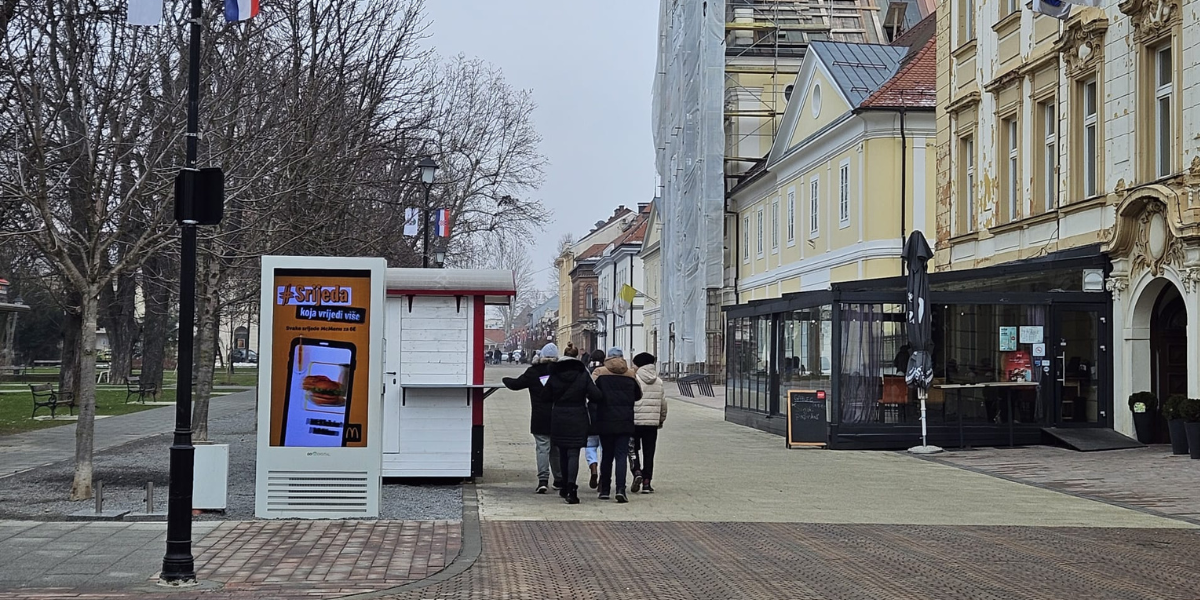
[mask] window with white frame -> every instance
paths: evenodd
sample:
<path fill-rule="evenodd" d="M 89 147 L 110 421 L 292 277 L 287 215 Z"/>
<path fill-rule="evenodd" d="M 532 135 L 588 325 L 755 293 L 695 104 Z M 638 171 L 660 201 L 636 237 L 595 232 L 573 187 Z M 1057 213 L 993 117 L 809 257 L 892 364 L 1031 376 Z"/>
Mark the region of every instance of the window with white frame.
<path fill-rule="evenodd" d="M 810 183 L 810 237 L 815 237 L 819 231 L 819 178 L 813 178 Z"/>
<path fill-rule="evenodd" d="M 958 159 L 960 188 L 959 193 L 959 201 L 962 208 L 956 213 L 961 220 L 956 230 L 961 234 L 974 231 L 976 226 L 976 196 L 975 185 L 976 179 L 974 141 L 972 135 L 965 135 L 960 138 Z"/>
<path fill-rule="evenodd" d="M 1173 78 L 1172 47 L 1169 43 L 1155 50 L 1154 61 L 1155 92 L 1154 169 L 1155 177 L 1164 177 L 1170 175 L 1173 170 L 1172 150 L 1173 142 L 1172 108 L 1173 104 Z"/>
<path fill-rule="evenodd" d="M 959 4 L 960 8 L 960 12 L 958 21 L 959 25 L 959 33 L 958 44 L 962 45 L 976 38 L 975 29 L 975 0 L 960 0 Z"/>
<path fill-rule="evenodd" d="M 1006 222 L 1017 219 L 1020 195 L 1020 166 L 1019 143 L 1019 124 L 1016 118 L 1002 119 L 1002 146 L 1005 158 L 1003 178 L 1003 209 L 1000 222 Z"/>
<path fill-rule="evenodd" d="M 850 168 L 848 162 L 842 162 L 839 168 L 839 219 L 840 225 L 844 226 L 848 225 L 850 217 L 849 182 L 849 172 Z"/>
<path fill-rule="evenodd" d="M 1099 189 L 1098 180 L 1098 162 L 1099 158 L 1098 135 L 1098 96 L 1097 81 L 1094 77 L 1082 83 L 1083 141 L 1082 145 L 1083 189 L 1083 197 L 1088 198 L 1097 195 Z"/>
<path fill-rule="evenodd" d="M 771 245 L 773 253 L 777 253 L 779 246 L 779 201 L 777 199 L 772 202 L 771 223 Z"/>
<path fill-rule="evenodd" d="M 742 252 L 744 261 L 749 261 L 750 255 L 750 245 L 749 241 L 750 237 L 750 217 L 748 216 L 743 217 L 742 238 Z"/>
<path fill-rule="evenodd" d="M 1058 163 L 1057 146 L 1057 132 L 1058 118 L 1056 108 L 1056 103 L 1051 100 L 1039 104 L 1044 135 L 1042 153 L 1042 191 L 1045 211 L 1053 210 L 1057 204 L 1057 167 Z"/>
<path fill-rule="evenodd" d="M 787 241 L 789 245 L 793 244 L 795 240 L 795 189 L 789 189 L 787 193 Z"/>
<path fill-rule="evenodd" d="M 760 259 L 764 253 L 764 210 L 760 207 L 757 211 L 757 255 Z"/>

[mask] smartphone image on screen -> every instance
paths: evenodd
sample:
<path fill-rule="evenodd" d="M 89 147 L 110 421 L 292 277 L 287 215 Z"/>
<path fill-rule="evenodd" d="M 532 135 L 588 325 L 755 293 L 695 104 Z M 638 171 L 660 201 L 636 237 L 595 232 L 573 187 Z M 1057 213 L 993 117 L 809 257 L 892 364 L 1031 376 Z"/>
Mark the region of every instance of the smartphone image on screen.
<path fill-rule="evenodd" d="M 292 341 L 289 354 L 288 373 L 280 445 L 294 447 L 340 447 L 344 445 L 344 428 L 351 401 L 356 359 L 356 349 L 353 343 L 304 338 L 297 338 Z"/>

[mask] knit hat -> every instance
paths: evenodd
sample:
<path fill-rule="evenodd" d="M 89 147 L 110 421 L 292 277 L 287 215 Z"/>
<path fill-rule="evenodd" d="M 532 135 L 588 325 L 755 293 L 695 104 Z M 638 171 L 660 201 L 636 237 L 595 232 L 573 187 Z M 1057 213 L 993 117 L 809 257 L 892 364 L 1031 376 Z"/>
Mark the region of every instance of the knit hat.
<path fill-rule="evenodd" d="M 637 354 L 633 359 L 634 366 L 639 367 L 655 363 L 657 359 L 653 355 L 645 352 Z"/>
<path fill-rule="evenodd" d="M 557 359 L 559 352 L 557 346 L 553 343 L 547 343 L 540 351 L 541 357 L 544 359 Z"/>
<path fill-rule="evenodd" d="M 611 347 L 607 352 L 606 358 L 622 358 L 623 354 L 622 350 L 618 347 Z"/>
<path fill-rule="evenodd" d="M 590 355 L 590 360 L 594 362 L 600 363 L 604 362 L 605 358 L 605 353 L 601 350 L 597 349 L 592 351 Z"/>

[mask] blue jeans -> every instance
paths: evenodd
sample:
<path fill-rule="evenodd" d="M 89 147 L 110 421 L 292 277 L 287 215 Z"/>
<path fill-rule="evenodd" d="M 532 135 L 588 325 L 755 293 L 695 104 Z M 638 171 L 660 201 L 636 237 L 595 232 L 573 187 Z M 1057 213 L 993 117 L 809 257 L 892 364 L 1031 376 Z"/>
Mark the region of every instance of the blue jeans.
<path fill-rule="evenodd" d="M 596 464 L 599 462 L 598 451 L 600 444 L 600 440 L 599 436 L 589 436 L 587 439 L 587 446 L 585 449 L 585 455 L 588 465 Z"/>

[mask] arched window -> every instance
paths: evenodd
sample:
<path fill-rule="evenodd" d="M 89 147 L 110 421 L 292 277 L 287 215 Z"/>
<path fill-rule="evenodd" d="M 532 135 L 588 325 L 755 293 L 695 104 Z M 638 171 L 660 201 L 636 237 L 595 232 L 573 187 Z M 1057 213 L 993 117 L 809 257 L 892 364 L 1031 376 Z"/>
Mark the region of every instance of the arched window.
<path fill-rule="evenodd" d="M 594 289 L 592 286 L 588 286 L 585 293 L 586 303 L 586 308 L 590 311 L 594 311 L 595 305 Z"/>

